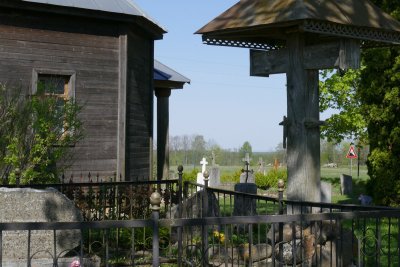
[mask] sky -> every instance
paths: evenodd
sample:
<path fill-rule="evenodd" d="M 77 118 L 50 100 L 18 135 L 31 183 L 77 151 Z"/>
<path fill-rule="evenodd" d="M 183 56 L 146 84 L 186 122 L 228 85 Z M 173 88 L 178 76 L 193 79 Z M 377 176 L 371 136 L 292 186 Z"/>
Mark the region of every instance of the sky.
<path fill-rule="evenodd" d="M 286 76 L 282 74 L 268 77 L 249 77 L 249 49 L 206 45 L 202 43 L 201 35 L 194 35 L 196 31 L 237 2 L 237 0 L 133 0 L 145 13 L 168 31 L 162 40 L 155 41 L 155 58 L 190 79 L 191 83 L 184 86 L 184 90 L 173 90 L 170 99 L 170 136 L 199 134 L 204 136 L 206 141 L 211 140 L 223 148 L 228 149 L 239 149 L 246 140 L 251 144 L 253 151 L 261 152 L 274 151 L 278 144 L 282 142 L 283 130 L 279 124 L 286 113 Z"/>

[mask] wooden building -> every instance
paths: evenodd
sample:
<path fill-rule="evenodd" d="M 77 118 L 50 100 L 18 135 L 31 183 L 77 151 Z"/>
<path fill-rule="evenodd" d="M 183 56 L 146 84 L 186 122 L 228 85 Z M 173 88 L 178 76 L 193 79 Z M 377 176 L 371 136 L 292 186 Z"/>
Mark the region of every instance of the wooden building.
<path fill-rule="evenodd" d="M 151 176 L 153 137 L 153 95 L 154 41 L 162 38 L 166 31 L 136 7 L 132 0 L 94 0 L 90 1 L 68 0 L 0 0 L 0 81 L 14 87 L 20 87 L 30 94 L 35 94 L 37 80 L 48 75 L 64 77 L 65 86 L 64 94 L 68 97 L 73 97 L 84 106 L 81 116 L 85 127 L 85 139 L 74 147 L 75 160 L 68 172 L 75 173 L 109 175 L 117 173 L 126 180 L 147 179 Z"/>

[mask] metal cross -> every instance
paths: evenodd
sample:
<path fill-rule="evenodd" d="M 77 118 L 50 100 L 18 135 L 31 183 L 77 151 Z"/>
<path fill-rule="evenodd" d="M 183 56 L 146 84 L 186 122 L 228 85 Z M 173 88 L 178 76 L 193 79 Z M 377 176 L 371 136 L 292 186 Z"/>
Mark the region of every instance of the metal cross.
<path fill-rule="evenodd" d="M 283 148 L 286 149 L 287 145 L 288 128 L 288 120 L 286 116 L 284 116 L 283 119 L 283 121 L 278 124 L 283 126 Z"/>
<path fill-rule="evenodd" d="M 246 169 L 244 170 L 242 170 L 242 172 L 246 172 L 246 184 L 248 180 L 248 176 L 249 172 L 253 173 L 253 170 L 249 170 L 249 167 L 251 159 L 249 156 L 249 153 L 246 153 L 245 156 L 246 157 L 241 160 L 244 161 L 246 166 Z"/>

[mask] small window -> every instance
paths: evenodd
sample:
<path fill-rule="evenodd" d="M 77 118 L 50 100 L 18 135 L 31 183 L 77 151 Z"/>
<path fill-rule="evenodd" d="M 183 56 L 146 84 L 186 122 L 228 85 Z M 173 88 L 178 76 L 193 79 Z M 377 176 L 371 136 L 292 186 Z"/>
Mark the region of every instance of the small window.
<path fill-rule="evenodd" d="M 75 92 L 75 77 L 76 75 L 74 71 L 60 70 L 34 69 L 32 77 L 32 89 L 31 91 L 32 95 L 44 93 L 44 94 L 57 96 L 61 98 L 67 99 L 74 98 Z"/>
<path fill-rule="evenodd" d="M 46 70 L 34 70 L 33 74 L 32 85 L 32 94 L 45 97 L 54 97 L 56 101 L 56 110 L 59 114 L 63 113 L 66 101 L 74 97 L 74 93 L 75 73 L 66 71 L 62 72 L 58 72 Z M 66 130 L 67 123 L 65 121 L 64 124 L 59 126 L 60 131 L 63 137 L 71 133 Z"/>

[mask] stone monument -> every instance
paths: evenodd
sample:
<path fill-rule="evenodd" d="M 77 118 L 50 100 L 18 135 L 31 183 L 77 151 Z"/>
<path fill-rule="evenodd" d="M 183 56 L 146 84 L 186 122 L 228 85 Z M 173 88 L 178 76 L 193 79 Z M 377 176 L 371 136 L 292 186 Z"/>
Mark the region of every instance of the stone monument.
<path fill-rule="evenodd" d="M 321 182 L 321 202 L 326 203 L 331 203 L 332 197 L 332 184 L 328 182 L 322 181 Z"/>
<path fill-rule="evenodd" d="M 253 170 L 249 170 L 249 166 L 251 160 L 247 152 L 243 160 L 245 163 L 245 169 L 243 169 L 240 178 L 240 183 L 234 185 L 234 191 L 249 194 L 257 194 L 257 187 L 255 183 L 254 184 L 254 179 Z M 247 196 L 239 195 L 235 195 L 234 207 L 233 216 L 242 216 L 257 215 L 256 208 L 256 199 Z"/>
<path fill-rule="evenodd" d="M 212 187 L 216 187 L 220 186 L 220 169 L 218 165 L 216 164 L 215 159 L 215 154 L 213 150 L 212 152 L 212 163 L 210 169 L 210 173 L 209 186 Z"/>
<path fill-rule="evenodd" d="M 266 170 L 265 163 L 262 158 L 263 157 L 259 157 L 258 168 L 257 172 L 259 173 L 263 173 L 261 174 L 266 175 Z"/>
<path fill-rule="evenodd" d="M 344 174 L 341 174 L 340 178 L 341 190 L 341 194 L 344 195 L 348 195 L 352 194 L 352 186 L 353 188 L 352 181 L 352 176 Z"/>

